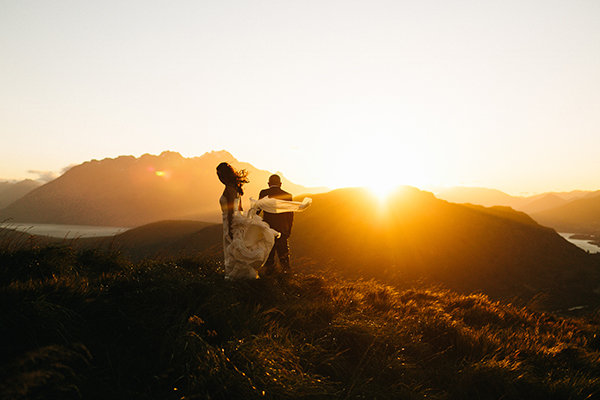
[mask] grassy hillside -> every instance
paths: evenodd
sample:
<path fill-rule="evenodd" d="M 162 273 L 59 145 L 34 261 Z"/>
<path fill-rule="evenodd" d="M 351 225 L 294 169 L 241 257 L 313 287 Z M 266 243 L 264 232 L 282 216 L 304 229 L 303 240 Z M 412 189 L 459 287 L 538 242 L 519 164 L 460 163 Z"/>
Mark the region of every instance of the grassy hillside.
<path fill-rule="evenodd" d="M 54 244 L 65 244 L 69 242 L 63 239 L 62 239 L 33 235 L 27 232 L 19 231 L 15 229 L 5 228 L 0 228 L 0 251 L 8 251 L 22 249 L 29 249 L 36 246 L 44 246 Z"/>
<path fill-rule="evenodd" d="M 374 281 L 346 280 L 331 276 L 299 275 L 283 281 L 264 280 L 231 282 L 224 280 L 220 263 L 191 261 L 133 263 L 91 251 L 77 252 L 65 246 L 0 253 L 0 392 L 5 399 L 118 399 L 309 399 L 375 399 L 586 399 L 600 394 L 598 320 L 566 319 L 489 301 L 484 295 L 463 296 L 430 288 L 401 291 Z"/>
<path fill-rule="evenodd" d="M 526 302 L 534 300 L 545 309 L 556 309 L 598 302 L 599 298 L 595 291 L 600 281 L 600 269 L 590 256 L 560 236 L 553 230 L 539 225 L 526 215 L 504 207 L 485 208 L 478 206 L 456 204 L 437 199 L 430 193 L 411 188 L 405 188 L 390 199 L 387 205 L 382 205 L 366 191 L 359 189 L 343 189 L 313 196 L 313 205 L 305 212 L 297 215 L 291 240 L 293 253 L 296 257 L 309 259 L 320 265 L 327 265 L 360 276 L 368 276 L 395 282 L 425 279 L 430 282 L 441 283 L 461 292 L 481 291 L 497 299 L 520 299 Z"/>
<path fill-rule="evenodd" d="M 430 193 L 407 187 L 390 199 L 387 204 L 382 204 L 367 191 L 359 189 L 344 189 L 313 196 L 313 204 L 307 211 L 297 214 L 291 241 L 293 263 L 318 266 L 319 271 L 330 268 L 346 276 L 375 278 L 399 286 L 411 285 L 416 281 L 439 284 L 461 293 L 484 292 L 494 299 L 526 304 L 539 310 L 557 310 L 580 306 L 594 307 L 599 304 L 600 262 L 560 236 L 553 230 L 539 225 L 527 215 L 508 208 L 453 204 L 436 198 Z M 190 221 L 161 221 L 136 228 L 111 238 L 80 239 L 70 242 L 79 248 L 116 251 L 136 262 L 146 258 L 165 260 L 185 256 L 222 257 L 222 225 Z M 14 241 L 27 244 L 31 241 L 22 238 Z M 48 240 L 34 238 L 43 244 Z"/>
<path fill-rule="evenodd" d="M 134 228 L 113 237 L 90 238 L 80 239 L 73 243 L 76 247 L 86 249 L 100 249 L 112 251 L 117 251 L 131 259 L 137 261 L 147 258 L 160 259 L 185 256 L 194 256 L 200 254 L 207 256 L 218 256 L 222 254 L 222 225 L 196 221 L 161 221 Z"/>

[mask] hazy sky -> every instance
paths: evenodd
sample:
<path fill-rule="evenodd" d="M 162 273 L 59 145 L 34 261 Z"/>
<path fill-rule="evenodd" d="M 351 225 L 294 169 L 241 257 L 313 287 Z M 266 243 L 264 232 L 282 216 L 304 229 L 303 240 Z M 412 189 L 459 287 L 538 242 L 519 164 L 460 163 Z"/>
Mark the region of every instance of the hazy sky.
<path fill-rule="evenodd" d="M 126 154 L 158 153 L 169 149 L 191 157 L 222 148 L 260 168 L 283 172 L 290 179 L 303 185 L 352 186 L 373 182 L 411 184 L 421 187 L 461 184 L 494 187 L 513 193 L 600 188 L 600 0 L 351 1 L 257 1 L 162 1 L 0 0 L 0 179 L 31 177 L 27 171 L 58 171 L 70 164 Z"/>

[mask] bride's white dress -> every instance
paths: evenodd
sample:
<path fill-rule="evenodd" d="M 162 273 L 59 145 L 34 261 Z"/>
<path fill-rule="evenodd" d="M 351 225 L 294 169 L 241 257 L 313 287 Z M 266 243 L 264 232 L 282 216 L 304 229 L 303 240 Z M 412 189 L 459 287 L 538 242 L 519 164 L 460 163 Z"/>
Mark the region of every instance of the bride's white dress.
<path fill-rule="evenodd" d="M 227 279 L 257 279 L 257 270 L 266 260 L 274 244 L 275 238 L 280 236 L 279 232 L 272 229 L 257 213 L 260 209 L 274 213 L 303 211 L 313 201 L 308 197 L 302 202 L 297 202 L 268 198 L 264 198 L 257 201 L 251 199 L 251 209 L 245 214 L 239 211 L 239 204 L 241 200 L 239 196 L 234 199 L 231 229 L 233 238 L 229 236 L 229 225 L 227 219 L 227 201 L 224 195 L 219 200 L 221 206 L 223 222 L 223 240 L 225 275 Z"/>

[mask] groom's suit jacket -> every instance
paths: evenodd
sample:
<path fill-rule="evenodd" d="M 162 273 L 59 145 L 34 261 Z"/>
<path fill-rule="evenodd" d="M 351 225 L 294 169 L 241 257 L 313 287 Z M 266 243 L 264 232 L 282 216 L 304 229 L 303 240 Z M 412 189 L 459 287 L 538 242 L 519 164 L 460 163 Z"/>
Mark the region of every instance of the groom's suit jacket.
<path fill-rule="evenodd" d="M 290 236 L 293 223 L 293 212 L 288 212 L 276 214 L 263 211 L 263 220 L 268 223 L 270 227 L 281 233 L 283 235 Z M 268 189 L 260 190 L 259 199 L 266 197 L 292 201 L 292 195 L 278 187 L 273 186 Z"/>

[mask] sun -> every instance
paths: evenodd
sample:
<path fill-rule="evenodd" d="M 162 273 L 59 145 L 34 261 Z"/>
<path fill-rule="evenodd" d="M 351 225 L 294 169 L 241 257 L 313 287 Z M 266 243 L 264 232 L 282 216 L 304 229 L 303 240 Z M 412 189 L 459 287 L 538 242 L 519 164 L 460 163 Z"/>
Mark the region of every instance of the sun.
<path fill-rule="evenodd" d="M 389 197 L 400 185 L 389 184 L 383 183 L 378 184 L 370 184 L 366 186 L 370 193 L 376 197 L 380 203 L 385 203 Z"/>
<path fill-rule="evenodd" d="M 363 185 L 379 202 L 381 204 L 387 203 L 387 201 L 391 195 L 399 189 L 403 184 L 399 178 L 383 174 L 379 175 L 373 174 L 375 175 L 370 176 L 368 180 L 363 180 Z"/>
<path fill-rule="evenodd" d="M 391 138 L 384 138 L 378 141 L 366 141 L 348 144 L 345 149 L 337 154 L 337 163 L 332 176 L 337 181 L 331 187 L 362 187 L 366 189 L 383 205 L 401 188 L 407 186 L 415 187 L 423 190 L 436 185 L 432 184 L 433 178 L 437 172 L 445 169 L 440 167 L 435 160 L 418 150 L 416 142 L 411 144 L 407 141 L 410 137 L 403 137 L 397 139 Z"/>
<path fill-rule="evenodd" d="M 400 187 L 404 185 L 397 176 L 391 176 L 387 174 L 378 174 L 366 169 L 357 169 L 353 175 L 353 182 L 348 182 L 347 187 L 361 187 L 366 189 L 373 197 L 377 199 L 380 204 L 386 203 L 391 194 L 392 194 Z"/>

